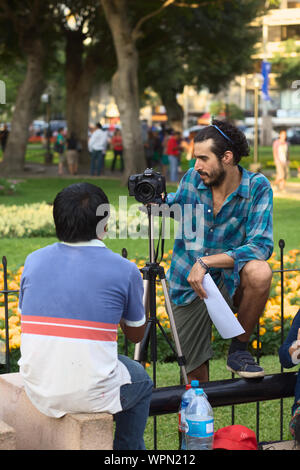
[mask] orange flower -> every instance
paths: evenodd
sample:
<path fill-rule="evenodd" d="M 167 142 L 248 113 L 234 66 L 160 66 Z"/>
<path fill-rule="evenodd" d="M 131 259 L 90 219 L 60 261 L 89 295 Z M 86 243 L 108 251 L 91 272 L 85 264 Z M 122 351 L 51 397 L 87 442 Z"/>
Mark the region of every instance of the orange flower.
<path fill-rule="evenodd" d="M 254 340 L 252 343 L 253 350 L 254 349 L 261 349 L 262 344 L 259 340 L 259 345 L 257 341 L 258 340 Z"/>

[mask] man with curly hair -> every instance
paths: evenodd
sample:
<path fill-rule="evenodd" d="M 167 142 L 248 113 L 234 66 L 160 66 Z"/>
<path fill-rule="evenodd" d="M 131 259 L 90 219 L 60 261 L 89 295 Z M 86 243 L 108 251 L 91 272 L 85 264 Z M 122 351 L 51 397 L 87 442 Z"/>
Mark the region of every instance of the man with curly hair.
<path fill-rule="evenodd" d="M 186 224 L 185 210 L 192 206 L 191 226 L 196 227 L 202 224 L 204 237 L 197 243 L 191 244 L 192 239 L 182 230 L 183 236 L 176 237 L 170 269 L 167 274 L 171 301 L 182 350 L 186 360 L 186 368 L 189 380 L 197 379 L 203 382 L 208 381 L 208 370 L 207 363 L 213 354 L 211 346 L 211 321 L 204 302 L 207 295 L 202 282 L 208 270 L 223 296 L 236 314 L 245 332 L 231 341 L 227 361 L 227 368 L 243 378 L 264 377 L 264 370 L 255 361 L 248 350 L 248 342 L 263 311 L 270 292 L 272 272 L 267 261 L 273 251 L 273 226 L 272 219 L 273 195 L 269 181 L 262 174 L 249 172 L 239 165 L 241 158 L 249 155 L 249 147 L 245 136 L 238 128 L 227 122 L 214 120 L 212 124 L 200 130 L 194 140 L 194 150 L 195 166 L 184 175 L 176 193 L 168 194 L 166 201 L 169 206 L 180 204 L 183 213 L 182 222 Z M 197 210 L 201 205 L 203 215 L 199 217 Z"/>

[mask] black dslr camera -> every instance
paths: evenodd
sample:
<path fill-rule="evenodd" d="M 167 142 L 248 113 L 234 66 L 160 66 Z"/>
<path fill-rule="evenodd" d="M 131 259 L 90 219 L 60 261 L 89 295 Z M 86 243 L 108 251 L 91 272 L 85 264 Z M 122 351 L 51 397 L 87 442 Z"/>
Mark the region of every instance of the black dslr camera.
<path fill-rule="evenodd" d="M 163 202 L 162 194 L 166 195 L 166 188 L 165 177 L 152 169 L 146 169 L 143 174 L 131 175 L 128 180 L 128 187 L 130 196 L 134 196 L 136 200 L 144 204 L 153 203 L 157 203 L 159 204 Z"/>

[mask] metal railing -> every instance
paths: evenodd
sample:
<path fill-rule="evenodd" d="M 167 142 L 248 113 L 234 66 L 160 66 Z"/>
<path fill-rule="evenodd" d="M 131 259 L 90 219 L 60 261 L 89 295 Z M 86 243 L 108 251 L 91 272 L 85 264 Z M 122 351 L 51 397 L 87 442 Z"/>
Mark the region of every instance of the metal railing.
<path fill-rule="evenodd" d="M 294 389 L 296 381 L 296 372 L 284 373 L 281 365 L 281 373 L 267 376 L 262 379 L 255 380 L 235 379 L 232 373 L 232 379 L 212 382 L 208 382 L 202 385 L 205 389 L 209 397 L 212 407 L 227 406 L 232 406 L 231 415 L 231 421 L 233 425 L 235 421 L 235 405 L 245 403 L 256 402 L 256 430 L 257 440 L 259 443 L 260 411 L 260 401 L 274 400 L 275 398 L 280 399 L 280 440 L 283 440 L 283 399 L 294 396 Z M 150 415 L 154 416 L 171 413 L 177 413 L 179 408 L 181 396 L 184 390 L 184 385 L 154 389 L 153 393 L 153 397 L 150 408 Z M 8 289 L 7 261 L 5 255 L 2 259 L 4 278 L 4 289 L 0 291 L 0 295 L 4 295 L 5 319 L 5 344 L 6 348 L 5 355 L 5 363 L 4 372 L 10 373 L 9 334 L 9 321 L 8 299 L 10 295 L 16 295 L 20 291 Z M 284 269 L 284 254 L 285 242 L 281 239 L 279 242 L 280 256 L 280 270 L 273 270 L 273 274 L 280 273 L 281 301 L 281 311 L 280 315 L 281 329 L 281 345 L 284 341 L 284 273 L 289 272 L 300 272 L 300 268 L 290 269 Z M 257 330 L 257 342 L 259 345 L 260 340 L 259 327 L 258 323 Z M 257 348 L 257 362 L 260 359 L 259 348 Z"/>
<path fill-rule="evenodd" d="M 231 406 L 231 424 L 235 424 L 235 405 L 249 403 L 256 403 L 256 432 L 257 442 L 260 442 L 260 402 L 278 399 L 280 400 L 280 441 L 283 441 L 283 431 L 284 417 L 283 402 L 284 398 L 294 397 L 294 393 L 297 376 L 297 372 L 283 372 L 283 366 L 280 367 L 281 372 L 277 374 L 267 375 L 262 379 L 235 379 L 233 373 L 231 379 L 227 380 L 212 381 L 200 384 L 207 394 L 212 407 Z M 183 385 L 177 386 L 158 388 L 153 391 L 153 396 L 150 409 L 150 415 L 154 416 L 178 412 L 180 405 L 181 397 L 185 389 Z M 300 272 L 300 268 L 288 269 L 284 269 L 284 254 L 285 242 L 281 239 L 279 242 L 280 256 L 280 270 L 272 270 L 273 274 L 280 273 L 280 344 L 284 343 L 284 273 L 289 272 Z M 257 344 L 260 345 L 260 327 L 258 322 L 256 334 Z M 256 360 L 259 364 L 261 351 L 257 346 Z"/>
<path fill-rule="evenodd" d="M 18 290 L 8 290 L 7 261 L 6 256 L 3 256 L 2 260 L 4 279 L 4 290 L 0 291 L 0 295 L 3 294 L 4 296 L 5 321 L 5 363 L 0 365 L 6 367 L 3 367 L 5 372 L 8 373 L 10 372 L 10 356 L 9 333 L 9 318 L 8 301 L 9 295 L 20 293 Z"/>

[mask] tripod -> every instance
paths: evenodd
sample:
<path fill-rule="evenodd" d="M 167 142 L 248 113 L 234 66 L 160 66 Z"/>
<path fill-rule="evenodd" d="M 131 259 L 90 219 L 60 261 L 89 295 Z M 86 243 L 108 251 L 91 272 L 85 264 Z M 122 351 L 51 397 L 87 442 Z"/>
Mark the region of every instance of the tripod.
<path fill-rule="evenodd" d="M 145 363 L 149 340 L 151 345 L 151 359 L 153 366 L 153 379 L 154 389 L 156 386 L 156 373 L 157 351 L 157 326 L 159 327 L 165 339 L 174 353 L 177 355 L 177 361 L 181 369 L 182 377 L 186 385 L 188 383 L 187 374 L 185 368 L 185 359 L 182 353 L 168 292 L 166 282 L 164 268 L 157 263 L 155 255 L 153 233 L 154 222 L 151 204 L 146 205 L 147 210 L 149 227 L 149 254 L 150 262 L 146 263 L 146 266 L 141 269 L 143 275 L 144 287 L 144 298 L 143 300 L 147 321 L 145 333 L 143 340 L 135 346 L 134 360 Z M 161 283 L 165 300 L 166 307 L 170 322 L 171 329 L 176 348 L 176 352 L 173 346 L 156 316 L 156 282 L 157 276 Z M 162 214 L 162 240 L 164 235 L 164 218 Z"/>

